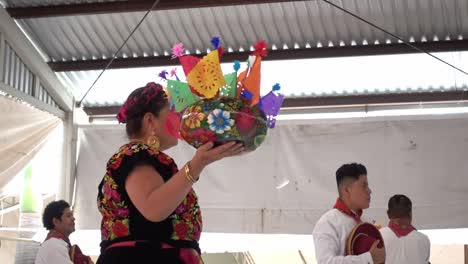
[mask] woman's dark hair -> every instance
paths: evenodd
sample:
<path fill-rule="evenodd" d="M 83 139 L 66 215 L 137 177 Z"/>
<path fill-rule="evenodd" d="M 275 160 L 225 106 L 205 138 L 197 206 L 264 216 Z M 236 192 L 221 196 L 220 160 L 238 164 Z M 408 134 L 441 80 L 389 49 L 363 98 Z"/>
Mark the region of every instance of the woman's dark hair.
<path fill-rule="evenodd" d="M 121 108 L 117 116 L 118 122 L 126 124 L 126 131 L 128 136 L 132 137 L 140 135 L 142 127 L 142 120 L 144 115 L 149 112 L 157 116 L 163 107 L 167 105 L 168 101 L 167 96 L 161 85 L 154 83 L 149 83 L 144 87 L 138 88 L 131 93 L 124 104 Z"/>
<path fill-rule="evenodd" d="M 54 229 L 54 225 L 53 220 L 54 218 L 61 219 L 64 210 L 68 208 L 70 208 L 70 206 L 67 202 L 63 200 L 58 200 L 60 201 L 54 201 L 50 203 L 45 207 L 42 219 L 44 227 L 48 230 L 50 230 Z"/>

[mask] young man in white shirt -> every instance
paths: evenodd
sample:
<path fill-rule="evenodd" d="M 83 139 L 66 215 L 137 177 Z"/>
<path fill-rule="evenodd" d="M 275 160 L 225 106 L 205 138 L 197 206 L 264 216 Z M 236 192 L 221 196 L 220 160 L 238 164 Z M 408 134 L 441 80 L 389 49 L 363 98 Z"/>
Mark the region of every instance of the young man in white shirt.
<path fill-rule="evenodd" d="M 388 227 L 383 228 L 380 230 L 384 240 L 386 251 L 386 264 L 425 264 L 429 263 L 430 251 L 430 241 L 427 236 L 417 231 L 412 225 L 412 202 L 406 195 L 395 195 L 388 201 L 388 209 L 387 213 L 390 220 Z"/>
<path fill-rule="evenodd" d="M 342 165 L 336 172 L 336 178 L 339 196 L 333 209 L 330 210 L 321 217 L 314 228 L 313 235 L 315 247 L 315 251 L 318 264 L 379 264 L 384 262 L 385 258 L 385 249 L 376 247 L 380 241 L 375 241 L 369 251 L 363 254 L 355 256 L 345 256 L 345 247 L 347 238 L 355 226 L 360 223 L 363 210 L 369 208 L 371 190 L 369 189 L 367 177 L 367 168 L 361 164 L 352 163 Z"/>
<path fill-rule="evenodd" d="M 75 231 L 75 219 L 68 203 L 62 200 L 49 203 L 46 207 L 43 214 L 43 222 L 44 226 L 49 232 L 46 239 L 42 244 L 36 256 L 35 264 L 73 264 L 77 263 L 82 264 L 91 264 L 93 263 L 89 257 L 82 254 L 77 246 L 71 246 L 69 239 L 70 234 Z"/>

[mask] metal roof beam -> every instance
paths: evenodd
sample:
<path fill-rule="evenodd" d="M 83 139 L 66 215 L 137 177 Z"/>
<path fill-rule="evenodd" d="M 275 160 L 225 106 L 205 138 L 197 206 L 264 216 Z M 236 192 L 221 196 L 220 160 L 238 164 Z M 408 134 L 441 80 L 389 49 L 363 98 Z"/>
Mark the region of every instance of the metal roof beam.
<path fill-rule="evenodd" d="M 279 50 L 270 50 L 268 56 L 263 60 L 282 60 L 301 59 L 324 58 L 360 56 L 403 54 L 419 53 L 420 52 L 402 43 L 397 43 L 393 44 L 368 45 L 358 46 L 329 47 Z M 156 57 L 124 58 L 118 58 L 110 65 L 109 69 L 129 68 L 165 66 L 180 65 L 179 61 L 171 58 L 171 56 L 158 56 Z M 104 68 L 109 63 L 110 59 L 96 59 L 98 60 L 74 61 L 60 61 L 48 63 L 52 70 L 57 72 L 72 71 L 99 70 Z M 468 51 L 468 40 L 457 40 L 455 41 L 446 41 L 432 42 L 412 43 L 416 46 L 429 52 L 443 52 Z M 222 62 L 231 62 L 235 60 L 244 60 L 252 53 L 248 51 L 246 52 L 241 52 L 225 53 L 222 58 Z"/>
<path fill-rule="evenodd" d="M 12 17 L 16 19 L 37 18 L 44 17 L 67 16 L 98 14 L 115 13 L 130 12 L 147 11 L 153 4 L 155 0 L 140 0 L 138 1 L 125 1 L 107 2 L 76 4 L 68 4 L 49 6 L 27 7 L 17 7 L 7 8 L 7 10 Z M 298 0 L 258 0 L 254 1 L 250 0 L 161 0 L 155 10 L 166 10 L 183 9 L 209 7 L 224 6 L 246 5 L 268 3 L 289 2 L 300 1 Z"/>
<path fill-rule="evenodd" d="M 281 109 L 308 108 L 323 108 L 342 107 L 367 106 L 390 105 L 400 105 L 420 103 L 443 103 L 468 101 L 468 92 L 460 90 L 462 91 L 432 92 L 410 93 L 376 94 L 362 95 L 333 96 L 311 97 L 285 98 Z M 121 106 L 87 107 L 85 105 L 84 110 L 89 116 L 108 116 L 117 114 Z"/>

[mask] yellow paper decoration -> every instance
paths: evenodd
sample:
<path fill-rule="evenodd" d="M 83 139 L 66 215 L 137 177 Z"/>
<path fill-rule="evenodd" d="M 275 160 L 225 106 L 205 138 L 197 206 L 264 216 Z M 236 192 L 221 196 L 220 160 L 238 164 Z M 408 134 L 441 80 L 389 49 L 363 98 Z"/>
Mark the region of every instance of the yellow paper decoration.
<path fill-rule="evenodd" d="M 211 98 L 215 97 L 218 93 L 220 88 L 225 86 L 226 84 L 221 68 L 219 59 L 219 55 L 218 50 L 214 50 L 208 54 L 194 66 L 187 76 L 187 81 L 191 88 L 193 92 L 202 97 L 207 98 Z"/>

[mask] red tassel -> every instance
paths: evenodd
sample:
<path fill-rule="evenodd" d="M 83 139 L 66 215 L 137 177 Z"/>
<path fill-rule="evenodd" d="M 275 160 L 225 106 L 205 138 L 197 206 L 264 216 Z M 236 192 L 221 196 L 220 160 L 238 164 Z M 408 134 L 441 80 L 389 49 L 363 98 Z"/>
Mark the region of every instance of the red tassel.
<path fill-rule="evenodd" d="M 218 49 L 219 60 L 221 61 L 222 55 L 224 54 L 225 50 L 223 46 L 220 46 Z"/>
<path fill-rule="evenodd" d="M 220 54 L 224 54 L 225 50 L 226 49 L 222 46 L 221 45 L 218 49 L 218 51 Z"/>
<path fill-rule="evenodd" d="M 265 41 L 263 40 L 259 40 L 254 46 L 255 52 L 254 50 L 253 55 L 258 56 L 264 57 L 267 56 L 267 45 Z"/>

